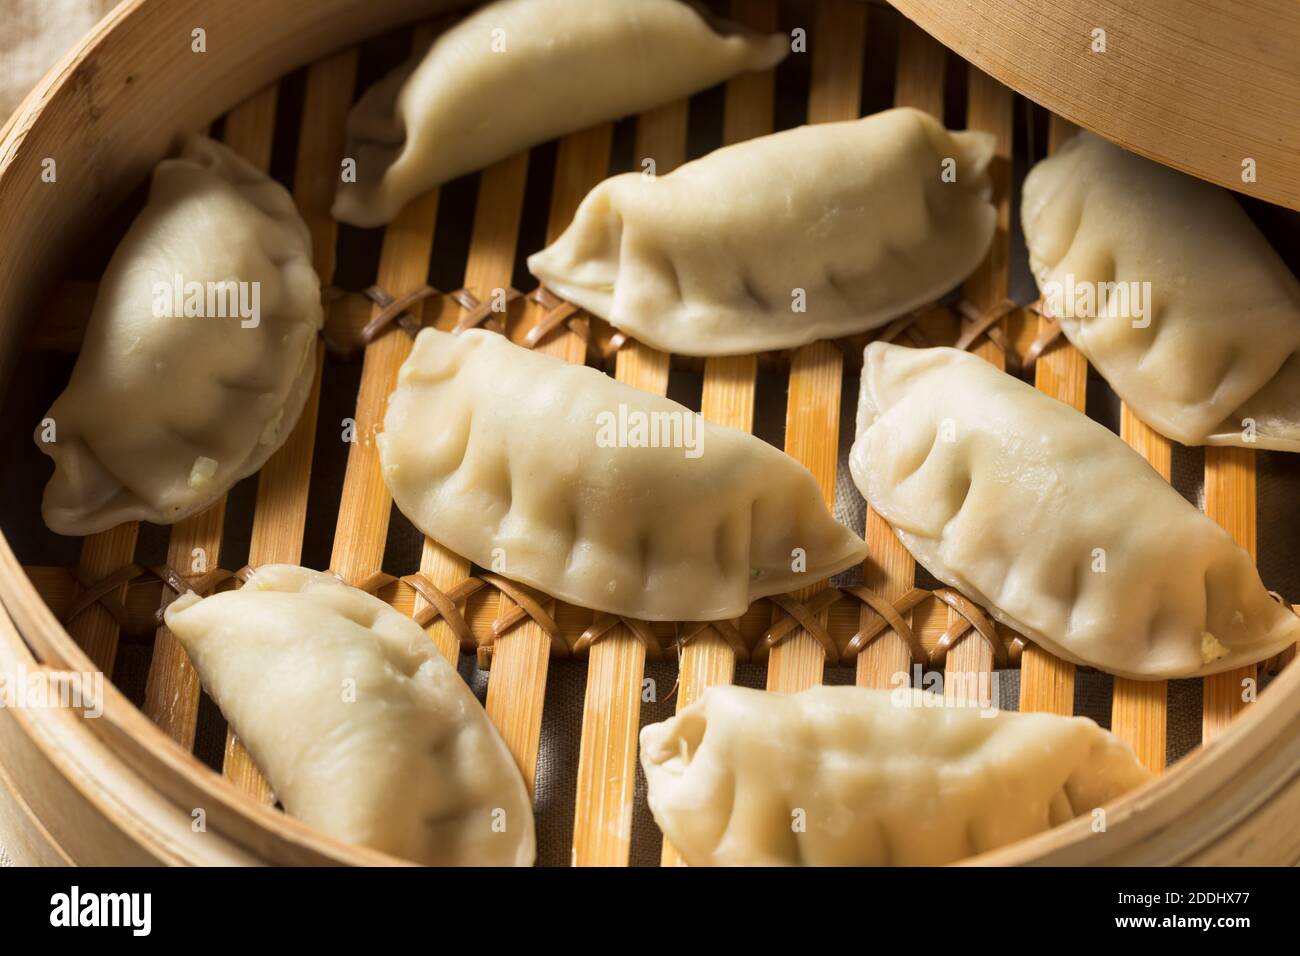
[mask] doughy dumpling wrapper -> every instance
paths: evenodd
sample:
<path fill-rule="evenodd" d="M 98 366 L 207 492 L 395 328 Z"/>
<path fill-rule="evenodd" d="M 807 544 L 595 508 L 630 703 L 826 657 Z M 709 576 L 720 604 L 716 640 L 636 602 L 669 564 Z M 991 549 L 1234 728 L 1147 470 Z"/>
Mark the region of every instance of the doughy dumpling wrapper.
<path fill-rule="evenodd" d="M 427 865 L 530 865 L 535 857 L 534 826 L 528 793 L 513 758 L 472 692 L 419 626 L 382 601 L 327 574 L 287 565 L 260 567 L 243 588 L 202 599 L 191 591 L 166 608 L 165 622 L 185 647 L 204 684 L 290 815 L 336 837 Z"/>
<path fill-rule="evenodd" d="M 910 553 L 934 576 L 979 602 L 996 618 L 1060 657 L 1134 679 L 1159 679 L 1211 674 L 1259 661 L 1300 640 L 1300 618 L 1268 595 L 1250 558 L 1221 527 L 1190 504 L 1120 438 L 1087 417 L 973 356 L 953 349 L 915 349 L 872 342 L 865 351 L 856 440 L 849 459 L 853 479 L 869 503 L 887 520 Z"/>
<path fill-rule="evenodd" d="M 725 355 L 780 349 L 868 330 L 935 299 L 959 284 L 984 258 L 996 226 L 987 167 L 994 147 L 991 134 L 947 131 L 933 118 L 915 109 L 894 109 L 854 121 L 805 126 L 723 148 L 657 178 L 634 172 L 606 179 L 585 198 L 571 224 L 554 244 L 528 258 L 529 270 L 558 294 L 651 346 L 680 355 Z"/>
<path fill-rule="evenodd" d="M 1066 335 L 1140 418 L 1164 435 L 1185 444 L 1227 444 L 1300 452 L 1300 283 L 1227 191 L 1127 152 L 1091 134 L 1081 132 L 1054 156 L 1034 166 L 1024 184 L 1022 219 L 1032 268 L 1041 290 L 1059 289 L 1060 323 Z M 1083 283 L 1115 283 L 1098 307 L 1099 293 L 1090 302 L 1077 292 Z M 1140 283 L 1149 283 L 1150 301 L 1145 303 Z"/>
<path fill-rule="evenodd" d="M 68 386 L 46 414 L 54 423 L 56 441 L 46 442 L 44 424 L 34 432 L 38 448 L 55 460 L 55 472 L 45 490 L 42 509 L 47 526 L 59 534 L 86 535 L 137 519 L 166 525 L 207 508 L 239 480 L 257 470 L 289 436 L 300 414 L 312 382 L 316 336 L 323 322 L 318 280 L 311 263 L 311 238 L 287 191 L 256 168 L 213 140 L 197 136 L 188 139 L 179 158 L 164 160 L 155 168 L 148 200 L 116 250 L 100 284 L 83 345 Z M 236 295 L 224 298 L 226 317 L 208 313 L 223 308 L 219 296 L 207 297 L 208 283 L 238 282 Z M 200 284 L 203 315 L 183 314 L 191 283 Z M 178 288 L 182 289 L 181 311 L 161 290 Z"/>
<path fill-rule="evenodd" d="M 648 784 L 648 802 L 658 824 L 689 865 L 941 865 L 1004 846 L 1089 812 L 1150 779 L 1127 745 L 1088 719 L 946 705 L 942 699 L 921 691 L 819 686 L 793 695 L 729 686 L 714 686 L 678 715 L 641 730 L 641 757 Z"/>
<path fill-rule="evenodd" d="M 491 569 L 573 604 L 644 620 L 714 620 L 738 617 L 757 597 L 798 589 L 865 559 L 865 543 L 833 519 L 811 474 L 795 460 L 750 434 L 710 424 L 676 402 L 619 383 L 600 372 L 513 345 L 497 334 L 475 329 L 458 336 L 425 328 L 401 370 L 378 441 L 384 478 L 398 508 L 425 534 L 482 567 Z M 646 447 L 653 433 L 662 436 L 659 447 Z"/>
<path fill-rule="evenodd" d="M 789 52 L 789 38 L 782 35 L 720 34 L 694 9 L 676 0 L 500 0 L 479 9 L 437 37 L 432 44 L 367 91 L 349 114 L 347 156 L 356 160 L 356 183 L 341 183 L 333 210 L 336 219 L 366 228 L 389 222 L 409 200 L 444 182 L 486 166 L 543 141 L 683 98 L 744 71 L 771 68 Z"/>

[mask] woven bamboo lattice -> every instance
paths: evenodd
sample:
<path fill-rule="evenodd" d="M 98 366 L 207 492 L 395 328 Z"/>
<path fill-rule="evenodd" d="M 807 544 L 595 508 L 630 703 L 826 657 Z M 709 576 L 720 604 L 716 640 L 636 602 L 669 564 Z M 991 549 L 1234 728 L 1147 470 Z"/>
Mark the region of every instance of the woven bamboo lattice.
<path fill-rule="evenodd" d="M 824 681 L 826 665 L 852 665 L 858 685 L 884 687 L 916 663 L 967 677 L 1020 666 L 1020 708 L 1068 714 L 1074 710 L 1074 668 L 1019 638 L 951 589 L 919 589 L 915 564 L 883 520 L 868 508 L 864 533 L 870 549 L 861 584 L 832 587 L 825 582 L 758 602 L 736 622 L 645 623 L 565 605 L 471 564 L 427 538 L 416 566 L 385 574 L 391 507 L 373 438 L 416 329 L 484 327 L 566 360 L 602 365 L 628 385 L 663 394 L 675 370 L 700 368 L 626 339 L 542 287 L 521 291 L 520 256 L 559 236 L 588 190 L 613 171 L 616 133 L 630 128 L 634 158 L 653 157 L 660 174 L 711 147 L 693 148 L 696 105 L 721 107 L 721 143 L 739 142 L 794 123 L 845 120 L 889 103 L 864 103 L 863 93 L 892 83 L 894 101 L 996 136 L 992 169 L 999 224 L 989 255 L 952 303 L 925 307 L 871 336 L 807 345 L 787 355 L 711 358 L 703 362 L 699 410 L 712 422 L 753 430 L 761 365 L 787 378 L 784 449 L 809 468 L 833 506 L 841 441 L 842 383 L 869 337 L 921 345 L 958 344 L 1011 371 L 1030 369 L 1037 388 L 1083 410 L 1088 365 L 1033 306 L 1008 300 L 1015 94 L 954 57 L 889 9 L 824 0 L 807 26 L 810 53 L 772 72 L 744 75 L 727 83 L 722 99 L 672 103 L 622 124 L 594 127 L 484 169 L 463 211 L 470 225 L 459 257 L 442 255 L 443 198 L 437 190 L 409 204 L 378 238 L 342 235 L 328 213 L 344 148 L 342 125 L 366 70 L 360 50 L 345 51 L 309 67 L 286 93 L 287 79 L 234 108 L 218 129 L 224 142 L 266 170 L 285 141 L 297 144 L 290 172 L 293 195 L 312 233 L 316 268 L 326 289 L 326 329 L 318 351 L 316 384 L 294 433 L 257 476 L 246 568 L 222 569 L 226 500 L 169 528 L 165 562 L 137 564 L 139 528 L 128 524 L 85 539 L 76 568 L 28 566 L 39 592 L 96 664 L 112 675 L 121 642 L 152 644 L 141 708 L 164 732 L 193 750 L 202 696 L 194 668 L 158 614 L 179 591 L 237 587 L 250 566 L 303 560 L 315 457 L 336 423 L 318 419 L 324 372 L 351 357 L 361 369 L 349 415 L 356 423 L 336 501 L 329 568 L 349 583 L 370 590 L 419 622 L 449 660 L 470 653 L 489 673 L 485 704 L 530 785 L 535 786 L 547 675 L 552 658 L 575 658 L 587 672 L 573 814 L 572 862 L 623 866 L 629 860 L 642 687 L 647 659 L 678 661 L 677 707 L 688 705 L 710 684 L 734 681 L 737 662 L 766 663 L 768 689 L 792 692 Z M 1255 518 L 1254 456 L 1249 450 L 1212 448 L 1205 454 L 1205 510 L 1253 554 Z M 1111 726 L 1157 772 L 1166 763 L 1166 684 L 1115 680 Z M 76 351 L 94 294 L 93 282 L 61 284 L 49 315 L 27 344 L 33 350 Z M 1204 739 L 1210 740 L 1242 706 L 1240 683 L 1253 669 L 1204 681 Z M 271 803 L 272 793 L 232 734 L 221 762 L 225 775 L 254 800 Z M 1124 409 L 1122 436 L 1169 478 L 1171 446 Z M 732 0 L 732 16 L 760 30 L 784 29 L 775 0 Z M 335 271 L 365 271 L 348 258 L 357 247 L 378 252 L 364 283 L 343 283 Z M 871 44 L 896 48 L 894 76 L 872 74 Z M 430 277 L 463 262 L 459 283 L 441 292 Z M 788 79 L 808 95 L 796 111 L 779 93 Z M 1072 131 L 1052 116 L 1049 150 Z M 408 32 L 416 43 L 438 28 L 427 24 Z M 664 844 L 663 864 L 680 862 L 672 847 Z M 952 680 L 946 690 L 959 694 L 966 681 Z"/>

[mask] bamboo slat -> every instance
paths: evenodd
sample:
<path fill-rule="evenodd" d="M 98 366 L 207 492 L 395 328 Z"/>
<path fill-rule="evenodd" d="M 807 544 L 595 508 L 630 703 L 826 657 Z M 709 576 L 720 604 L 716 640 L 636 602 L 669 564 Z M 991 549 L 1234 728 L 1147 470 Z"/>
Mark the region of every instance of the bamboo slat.
<path fill-rule="evenodd" d="M 1116 676 L 1113 683 L 1111 731 L 1130 745 L 1141 762 L 1155 773 L 1163 772 L 1166 760 L 1167 714 L 1167 681 L 1139 681 Z M 1171 480 L 1172 448 L 1170 442 L 1139 419 L 1126 404 L 1121 404 L 1121 438 L 1148 461 L 1166 481 Z M 1057 115 L 1050 113 L 1049 152 L 1055 152 L 1078 128 Z M 1083 394 L 1080 390 L 1079 410 L 1083 410 Z"/>
<path fill-rule="evenodd" d="M 709 357 L 705 362 L 701 402 L 701 416 L 708 421 L 752 432 L 755 400 L 756 355 Z M 773 124 L 775 71 L 743 73 L 726 84 L 723 121 L 723 144 L 728 145 L 771 133 Z M 694 702 L 708 686 L 734 681 L 735 654 L 729 645 L 710 629 L 680 650 L 677 711 Z M 732 0 L 731 15 L 734 20 L 762 33 L 775 32 L 778 20 L 776 0 Z M 675 851 L 665 840 L 663 866 L 675 865 L 680 861 Z"/>
<path fill-rule="evenodd" d="M 392 501 L 383 479 L 375 437 L 381 428 L 388 397 L 396 385 L 398 370 L 411 351 L 411 338 L 394 323 L 366 345 L 354 418 L 354 438 L 350 444 L 331 554 L 331 569 L 350 585 L 362 584 L 382 568 Z M 438 206 L 437 188 L 409 202 L 385 228 L 376 283 L 396 298 L 426 283 Z M 432 41 L 435 29 L 426 23 L 412 32 L 414 48 Z M 379 305 L 371 309 L 372 318 L 381 312 Z"/>
<path fill-rule="evenodd" d="M 1008 288 L 1010 205 L 1010 167 L 1013 142 L 1013 93 L 971 66 L 968 73 L 967 125 L 969 129 L 989 132 L 995 135 L 994 157 L 990 165 L 994 201 L 997 211 L 997 225 L 989 253 L 964 286 L 965 297 L 981 310 L 991 307 L 1006 297 Z M 946 657 L 944 688 L 946 699 L 957 702 L 989 704 L 985 688 L 992 689 L 994 660 L 991 648 L 973 629 L 951 649 Z M 972 351 L 999 368 L 1005 368 L 1005 359 L 998 347 L 986 339 Z M 947 610 L 949 623 L 957 622 L 956 611 Z"/>
<path fill-rule="evenodd" d="M 522 213 L 528 165 L 528 152 L 522 152 L 495 164 L 482 172 L 463 287 L 481 302 L 488 301 L 497 289 L 505 290 L 510 284 Z M 423 541 L 419 570 L 434 586 L 445 591 L 467 578 L 472 570 L 469 561 L 426 536 Z M 460 650 L 456 634 L 444 620 L 437 618 L 426 629 L 441 653 L 454 663 L 458 660 Z M 433 322 L 437 328 L 452 329 L 463 311 L 452 298 L 444 297 L 430 305 L 437 310 Z M 413 598 L 412 613 L 420 613 L 427 605 L 425 599 L 417 593 Z M 508 311 L 501 321 L 508 323 Z"/>
<path fill-rule="evenodd" d="M 518 763 L 531 794 L 534 788 L 546 682 L 551 650 L 550 639 L 539 625 L 528 618 L 495 640 L 485 708 Z M 547 231 L 547 243 L 555 240 L 569 223 L 582 199 L 607 173 L 613 126 L 604 124 L 563 138 L 558 146 Z M 558 356 L 571 363 L 583 363 L 587 347 L 582 337 L 563 327 L 538 346 L 538 350 Z M 519 339 L 544 316 L 544 309 L 531 301 L 525 305 L 520 323 L 511 332 L 512 338 Z M 502 594 L 497 613 L 504 617 L 515 604 Z M 548 610 L 554 610 L 554 601 L 547 601 Z"/>
<path fill-rule="evenodd" d="M 1031 644 L 1024 649 L 1021 662 L 1019 710 L 1071 715 L 1074 708 L 1074 666 Z M 1081 413 L 1085 411 L 1088 362 L 1069 342 L 1062 341 L 1041 356 L 1035 367 L 1035 386 L 1045 393 L 1072 406 Z M 1074 130 L 1057 116 L 1051 116 L 1049 123 L 1049 153 L 1056 151 Z M 1040 317 L 1037 331 L 1041 333 L 1052 323 Z"/>
<path fill-rule="evenodd" d="M 198 675 L 179 641 L 165 624 L 158 627 L 146 687 L 143 709 L 167 734 L 188 750 L 193 747 L 200 695 Z M 177 522 L 171 530 L 167 554 L 167 565 L 183 576 L 202 574 L 219 567 L 226 497 L 222 497 L 203 512 Z M 225 144 L 263 171 L 269 170 L 274 132 L 278 84 L 272 84 L 228 113 L 224 134 Z"/>
<path fill-rule="evenodd" d="M 394 323 L 366 346 L 354 418 L 355 436 L 349 449 L 331 556 L 331 569 L 351 585 L 361 584 L 382 568 L 392 501 L 383 480 L 375 436 L 381 428 L 389 394 L 395 388 L 399 369 L 411 351 L 411 338 Z M 396 297 L 425 284 L 438 204 L 438 193 L 435 189 L 410 202 L 386 228 L 378 269 L 377 283 Z M 378 304 L 372 308 L 372 316 L 380 312 Z"/>
<path fill-rule="evenodd" d="M 1252 560 L 1256 560 L 1256 455 L 1252 448 L 1208 446 L 1205 450 L 1205 508 L 1207 515 L 1224 527 L 1238 544 L 1248 552 Z M 1231 720 L 1243 711 L 1254 698 L 1257 687 L 1258 669 L 1255 664 L 1204 678 L 1202 713 L 1202 742 L 1208 743 L 1223 732 Z"/>
<path fill-rule="evenodd" d="M 713 358 L 706 360 L 701 408 L 701 416 L 708 421 L 752 432 L 757 361 L 755 355 Z M 681 650 L 678 663 L 677 712 L 699 699 L 707 687 L 734 683 L 736 660 L 735 652 L 716 632 L 709 630 L 699 635 Z M 661 866 L 685 866 L 680 854 L 665 836 L 662 847 Z"/>
<path fill-rule="evenodd" d="M 94 583 L 132 562 L 138 537 L 138 522 L 127 522 L 114 528 L 88 536 L 83 543 L 77 570 L 79 575 L 88 583 Z M 120 628 L 113 616 L 96 603 L 68 623 L 69 634 L 102 672 L 111 676 L 116 655 Z M 111 594 L 119 601 L 127 600 L 128 587 L 124 585 Z"/>
<path fill-rule="evenodd" d="M 757 357 L 752 355 L 707 358 L 705 362 L 701 402 L 701 415 L 705 420 L 745 431 L 753 430 Z M 775 79 L 775 71 L 745 73 L 729 81 L 726 87 L 723 123 L 723 144 L 729 145 L 772 132 Z M 709 629 L 680 650 L 678 666 L 677 711 L 689 707 L 709 686 L 734 682 L 736 660 L 735 651 L 715 632 Z M 732 0 L 731 18 L 759 32 L 773 32 L 777 27 L 777 6 L 774 0 Z M 665 837 L 660 861 L 662 866 L 685 865 L 679 853 Z"/>
<path fill-rule="evenodd" d="M 942 121 L 946 51 L 926 33 L 905 19 L 900 22 L 899 46 L 895 83 L 894 106 L 918 108 Z M 907 593 L 915 584 L 916 566 L 913 558 L 885 520 L 869 504 L 866 509 L 864 535 L 870 556 L 864 564 L 864 586 L 892 601 Z M 887 627 L 857 658 L 855 679 L 858 686 L 880 688 L 895 686 L 898 674 L 909 675 L 912 662 L 908 643 L 891 627 Z M 878 613 L 864 603 L 859 612 L 860 627 L 865 631 L 877 621 Z M 909 624 L 914 623 L 914 615 L 910 612 L 900 616 Z"/>
<path fill-rule="evenodd" d="M 785 434 L 785 451 L 808 468 L 816 478 L 828 506 L 833 508 L 835 496 L 843 354 L 833 343 L 819 342 L 797 349 L 791 363 Z M 867 7 L 847 0 L 825 0 L 819 5 L 812 40 L 812 73 L 808 107 L 809 124 L 855 118 L 859 116 Z M 799 627 L 770 651 L 767 680 L 768 690 L 793 692 L 822 683 L 826 653 L 812 636 Z M 827 586 L 822 582 L 799 590 L 794 599 L 804 601 Z"/>
<path fill-rule="evenodd" d="M 1131 746 L 1140 761 L 1154 772 L 1163 772 L 1166 760 L 1167 714 L 1167 681 L 1139 681 L 1117 677 L 1114 682 L 1112 708 L 1112 731 Z M 1121 408 L 1121 438 L 1140 454 L 1167 480 L 1171 479 L 1172 449 L 1170 441 L 1142 422 L 1125 403 Z"/>
<path fill-rule="evenodd" d="M 1138 681 L 1117 676 L 1113 683 L 1111 731 L 1130 745 L 1141 762 L 1155 773 L 1163 772 L 1166 761 L 1167 713 L 1167 681 Z M 1166 481 L 1172 480 L 1172 447 L 1169 440 L 1155 431 L 1139 419 L 1126 404 L 1121 404 L 1121 438 L 1145 458 Z M 1056 115 L 1050 113 L 1049 151 L 1055 151 L 1078 128 Z"/>
<path fill-rule="evenodd" d="M 313 65 L 307 73 L 293 188 L 295 202 L 311 233 L 313 264 L 323 286 L 330 285 L 334 269 L 337 222 L 329 215 L 337 174 L 344 150 L 344 121 L 352 99 L 357 59 L 355 50 L 349 50 Z M 324 349 L 318 342 L 313 385 L 300 418 L 285 444 L 270 458 L 260 473 L 247 562 L 251 568 L 278 563 L 297 564 L 301 561 L 321 383 Z M 273 793 L 232 728 L 228 729 L 222 773 L 239 788 L 259 802 L 273 803 Z M 227 141 L 231 131 L 227 120 Z"/>
<path fill-rule="evenodd" d="M 898 55 L 896 69 L 894 102 L 896 106 L 911 106 L 942 120 L 944 113 L 945 78 L 947 50 L 913 22 L 902 17 L 899 24 Z"/>
<path fill-rule="evenodd" d="M 646 648 L 623 624 L 618 624 L 590 647 L 577 778 L 573 849 L 573 865 L 627 866 L 629 860 L 640 711 Z M 634 154 L 638 168 L 645 158 L 653 159 L 656 175 L 668 174 L 685 160 L 688 102 L 684 100 L 643 114 L 638 121 Z M 667 395 L 670 355 L 631 340 L 616 355 L 615 379 L 649 393 Z"/>

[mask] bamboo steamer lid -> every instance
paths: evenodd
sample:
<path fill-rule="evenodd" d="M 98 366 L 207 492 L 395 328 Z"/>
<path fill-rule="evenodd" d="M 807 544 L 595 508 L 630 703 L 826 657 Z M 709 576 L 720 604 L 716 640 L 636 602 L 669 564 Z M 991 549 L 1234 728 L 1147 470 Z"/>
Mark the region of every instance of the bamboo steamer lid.
<path fill-rule="evenodd" d="M 1153 160 L 1259 199 L 1300 210 L 1300 5 L 1288 0 L 1235 0 L 1231 3 L 1189 5 L 1178 0 L 1088 0 L 1052 4 L 1026 0 L 890 0 L 896 8 L 942 43 L 1009 87 L 1071 121 Z"/>

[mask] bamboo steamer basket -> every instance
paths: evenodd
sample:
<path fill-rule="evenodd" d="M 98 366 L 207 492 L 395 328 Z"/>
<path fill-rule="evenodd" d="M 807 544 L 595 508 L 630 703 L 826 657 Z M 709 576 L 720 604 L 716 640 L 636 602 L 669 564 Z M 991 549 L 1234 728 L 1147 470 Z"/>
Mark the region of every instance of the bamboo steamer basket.
<path fill-rule="evenodd" d="M 1032 0 L 891 0 L 900 11 L 948 47 L 1024 95 L 1077 124 L 1101 133 L 1129 150 L 1213 182 L 1295 210 L 1300 207 L 1300 7 L 1288 0 L 1249 0 L 1191 5 L 1181 0 L 1079 0 L 1065 5 Z M 1243 183 L 1242 161 L 1253 158 L 1260 171 L 1256 182 Z"/>
<path fill-rule="evenodd" d="M 0 364 L 7 381 L 24 348 L 77 349 L 93 290 L 58 283 L 61 266 L 102 215 L 136 187 L 182 135 L 225 115 L 222 138 L 257 163 L 268 164 L 277 123 L 299 127 L 293 193 L 313 233 L 317 268 L 326 286 L 334 272 L 337 228 L 328 215 L 362 40 L 455 4 L 412 0 L 126 0 L 41 82 L 0 135 L 0 233 L 15 253 L 0 259 Z M 236 740 L 229 738 L 220 774 L 192 754 L 200 692 L 191 664 L 165 627 L 153 634 L 148 687 L 140 704 L 106 680 L 98 720 L 66 708 L 0 708 L 0 840 L 16 863 L 41 864 L 385 864 L 397 860 L 323 836 L 271 807 L 268 789 Z M 440 649 L 454 660 L 462 643 L 447 619 L 430 619 L 427 584 L 453 595 L 490 671 L 486 705 L 531 786 L 535 781 L 543 699 L 553 647 L 581 659 L 556 666 L 587 668 L 572 847 L 575 864 L 627 864 L 639 701 L 646 660 L 668 649 L 675 630 L 607 620 L 593 637 L 591 612 L 539 602 L 554 628 L 516 607 L 528 592 L 482 586 L 471 595 L 456 589 L 473 570 L 460 557 L 426 541 L 416 577 L 381 578 L 390 505 L 371 441 L 349 446 L 330 567 L 421 620 Z M 1300 857 L 1300 712 L 1300 668 L 1287 667 L 1252 704 L 1241 703 L 1238 674 L 1205 680 L 1202 747 L 1109 809 L 1105 834 L 1082 819 L 970 862 L 994 864 L 1293 863 Z M 867 605 L 815 587 L 793 597 L 803 618 L 757 604 L 733 630 L 707 629 L 680 649 L 680 703 L 735 673 L 734 637 L 766 659 L 769 690 L 795 690 L 822 681 L 830 647 L 832 659 L 857 631 L 877 635 L 853 662 L 858 683 L 878 686 L 911 663 L 901 628 L 909 624 L 929 649 L 960 615 L 928 594 L 908 605 L 916 568 L 883 522 L 868 513 L 866 587 L 904 609 L 893 625 Z M 0 673 L 109 674 L 124 621 L 145 619 L 163 599 L 162 585 L 115 583 L 108 596 L 122 602 L 120 619 L 96 602 L 62 625 L 84 588 L 133 563 L 139 529 L 125 526 L 85 539 L 76 569 L 20 565 L 7 538 L 0 538 Z M 912 23 L 898 20 L 893 100 L 944 115 L 945 69 L 965 71 L 967 125 L 997 135 L 996 185 L 1002 223 L 992 254 L 965 286 L 966 300 L 995 310 L 1007 289 L 1010 162 L 1016 94 L 981 71 L 958 61 Z M 861 111 L 866 30 L 894 11 L 844 0 L 823 0 L 800 13 L 810 32 L 809 122 L 851 118 Z M 804 462 L 833 499 L 845 353 L 820 342 L 789 355 L 786 450 Z M 301 554 L 318 395 L 314 393 L 298 429 L 260 475 L 248 562 L 297 561 Z M 501 161 L 481 174 L 466 267 L 466 290 L 479 296 L 510 282 L 526 195 L 528 157 Z M 377 283 L 398 297 L 426 283 L 438 210 L 437 192 L 415 201 L 383 232 Z M 1254 547 L 1255 465 L 1250 451 L 1210 448 L 1206 454 L 1206 507 L 1246 548 Z M 587 189 L 608 173 L 611 125 L 561 140 L 546 218 L 550 235 L 564 226 Z M 1116 681 L 1112 725 L 1151 767 L 1164 769 L 1165 685 Z M 715 420 L 751 427 L 759 359 L 751 356 L 704 362 L 702 411 Z M 366 345 L 354 412 L 359 432 L 376 424 L 410 340 L 394 325 Z M 1072 712 L 1074 669 L 1031 646 L 1020 657 L 1021 709 Z M 775 76 L 738 77 L 726 87 L 722 136 L 730 142 L 771 129 Z M 686 157 L 689 105 L 683 101 L 636 119 L 636 155 L 655 155 L 661 172 Z M 542 321 L 557 327 L 540 347 L 582 362 L 589 348 L 564 303 L 520 299 L 512 307 L 513 336 Z M 1037 362 L 1037 387 L 1082 408 L 1088 367 L 1071 347 L 1057 343 Z M 169 529 L 168 565 L 180 569 L 195 547 L 219 558 L 224 503 Z M 617 378 L 648 390 L 666 389 L 671 358 L 630 342 L 610 361 Z M 946 655 L 948 671 L 987 672 L 996 664 L 993 646 L 967 627 Z M 996 335 L 1021 354 L 1039 333 L 1037 315 L 1018 307 L 998 314 Z M 1124 436 L 1168 476 L 1171 446 L 1124 411 Z M 431 298 L 410 306 L 426 323 L 453 324 L 475 305 L 462 295 Z M 307 65 L 299 115 L 277 115 L 277 79 Z M 329 303 L 330 323 L 356 327 L 384 310 L 350 297 Z M 734 16 L 769 29 L 778 22 L 774 0 L 734 0 Z M 59 163 L 58 189 L 40 181 L 43 159 Z M 985 337 L 974 348 L 991 361 L 1004 362 L 1003 350 Z M 190 51 L 196 28 L 206 30 L 207 52 Z M 936 313 L 927 329 L 962 331 Z M 1068 124 L 1052 118 L 1052 141 L 1070 133 Z M 591 322 L 590 350 L 605 340 Z"/>

